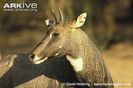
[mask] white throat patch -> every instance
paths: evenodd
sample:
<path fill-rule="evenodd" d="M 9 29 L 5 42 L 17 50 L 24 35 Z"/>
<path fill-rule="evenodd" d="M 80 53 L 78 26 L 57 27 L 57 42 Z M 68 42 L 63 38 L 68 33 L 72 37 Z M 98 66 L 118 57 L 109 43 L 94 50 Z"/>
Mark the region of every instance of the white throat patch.
<path fill-rule="evenodd" d="M 83 59 L 81 58 L 72 58 L 71 56 L 67 55 L 66 57 L 67 59 L 73 67 L 76 72 L 82 71 L 83 67 Z"/>

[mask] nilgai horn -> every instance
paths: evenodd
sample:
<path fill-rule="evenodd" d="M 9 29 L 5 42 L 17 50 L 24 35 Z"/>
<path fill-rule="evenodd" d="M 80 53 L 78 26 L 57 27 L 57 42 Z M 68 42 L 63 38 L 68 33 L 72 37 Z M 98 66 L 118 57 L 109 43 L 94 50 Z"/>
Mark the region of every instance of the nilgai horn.
<path fill-rule="evenodd" d="M 59 22 L 52 21 L 48 19 L 48 20 L 45 21 L 48 26 L 48 29 L 44 38 L 37 46 L 32 52 L 29 56 L 29 60 L 33 63 L 35 64 L 39 64 L 43 62 L 45 62 L 51 59 L 55 59 L 60 58 L 63 56 L 65 56 L 66 60 L 70 63 L 73 69 L 79 82 L 84 83 L 79 85 L 84 88 L 113 88 L 112 82 L 113 84 L 113 82 L 109 72 L 104 62 L 100 53 L 96 46 L 88 35 L 80 28 L 85 22 L 87 15 L 87 13 L 83 13 L 80 15 L 79 16 L 76 21 L 64 22 L 63 14 L 62 13 L 60 9 L 59 10 L 60 18 Z M 55 15 L 54 11 L 51 12 L 54 14 L 54 19 L 58 20 L 57 19 Z"/>

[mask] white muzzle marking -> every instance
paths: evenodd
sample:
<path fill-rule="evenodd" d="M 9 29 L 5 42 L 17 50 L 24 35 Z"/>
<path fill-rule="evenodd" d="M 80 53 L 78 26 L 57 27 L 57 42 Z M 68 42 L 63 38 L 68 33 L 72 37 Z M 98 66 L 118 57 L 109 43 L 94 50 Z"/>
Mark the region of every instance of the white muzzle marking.
<path fill-rule="evenodd" d="M 41 58 L 36 55 L 35 56 L 33 59 L 33 61 L 37 61 L 41 59 Z"/>
<path fill-rule="evenodd" d="M 37 56 L 36 55 L 32 62 L 35 64 L 40 64 L 44 62 L 46 60 L 47 60 L 48 57 L 46 57 L 42 59 Z"/>

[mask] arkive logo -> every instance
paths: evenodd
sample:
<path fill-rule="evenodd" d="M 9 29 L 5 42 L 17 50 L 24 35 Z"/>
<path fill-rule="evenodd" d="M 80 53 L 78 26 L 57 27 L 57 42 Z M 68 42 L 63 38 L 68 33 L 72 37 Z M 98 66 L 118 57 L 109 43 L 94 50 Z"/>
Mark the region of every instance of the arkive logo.
<path fill-rule="evenodd" d="M 5 3 L 3 7 L 3 11 L 38 11 L 37 6 L 38 6 L 37 3 L 29 3 L 22 1 L 24 2 L 16 3 L 15 2 L 13 3 L 14 2 L 9 3 Z"/>

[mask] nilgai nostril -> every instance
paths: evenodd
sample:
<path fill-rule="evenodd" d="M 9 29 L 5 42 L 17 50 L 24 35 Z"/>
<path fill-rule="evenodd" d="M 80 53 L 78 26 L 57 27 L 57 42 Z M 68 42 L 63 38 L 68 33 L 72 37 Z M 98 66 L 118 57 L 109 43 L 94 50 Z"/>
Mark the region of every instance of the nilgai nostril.
<path fill-rule="evenodd" d="M 29 58 L 31 61 L 34 59 L 35 55 L 36 54 L 31 54 L 30 53 Z"/>

